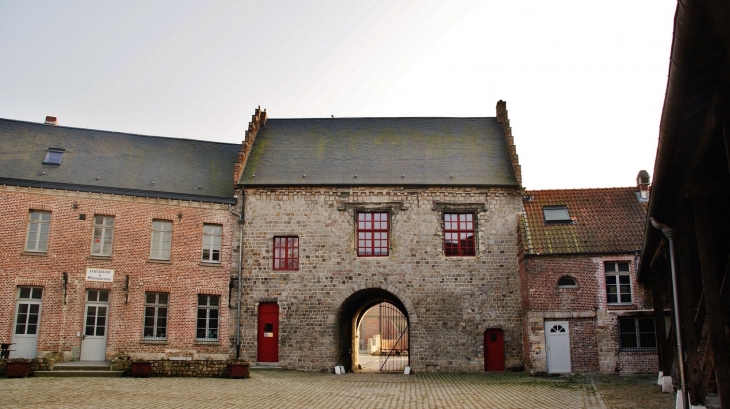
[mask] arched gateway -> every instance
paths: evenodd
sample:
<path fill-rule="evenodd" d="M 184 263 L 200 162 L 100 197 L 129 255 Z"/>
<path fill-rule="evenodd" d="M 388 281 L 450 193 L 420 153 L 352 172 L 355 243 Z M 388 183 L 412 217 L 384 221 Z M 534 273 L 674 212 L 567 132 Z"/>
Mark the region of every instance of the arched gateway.
<path fill-rule="evenodd" d="M 336 361 L 350 371 L 360 369 L 375 371 L 401 371 L 409 365 L 410 355 L 410 321 L 408 311 L 402 300 L 392 293 L 382 288 L 366 288 L 353 293 L 342 302 L 337 313 L 335 335 L 337 342 Z M 363 324 L 366 320 L 374 330 L 368 332 Z M 371 336 L 374 332 L 378 335 Z"/>

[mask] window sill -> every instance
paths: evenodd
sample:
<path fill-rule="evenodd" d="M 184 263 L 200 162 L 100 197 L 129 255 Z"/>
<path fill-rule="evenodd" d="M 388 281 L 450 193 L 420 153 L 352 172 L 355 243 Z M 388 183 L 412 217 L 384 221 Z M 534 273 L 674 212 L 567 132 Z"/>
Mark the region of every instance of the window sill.
<path fill-rule="evenodd" d="M 210 262 L 202 261 L 198 264 L 201 266 L 206 267 L 222 267 L 222 263 L 220 262 Z"/>
<path fill-rule="evenodd" d="M 107 260 L 111 260 L 112 256 L 110 255 L 92 255 L 94 254 L 88 256 L 89 259 Z"/>
<path fill-rule="evenodd" d="M 46 252 L 38 252 L 26 251 L 22 251 L 20 254 L 22 255 L 31 256 L 48 257 L 48 253 Z"/>
<path fill-rule="evenodd" d="M 139 343 L 142 344 L 149 344 L 166 345 L 168 344 L 168 340 L 163 340 L 145 339 L 141 339 Z"/>
<path fill-rule="evenodd" d="M 153 259 L 148 259 L 147 262 L 152 263 L 168 264 L 172 264 L 173 263 L 169 260 Z"/>
<path fill-rule="evenodd" d="M 637 309 L 636 305 L 632 304 L 607 304 L 608 310 L 632 310 Z"/>
<path fill-rule="evenodd" d="M 220 341 L 210 341 L 196 340 L 194 343 L 194 345 L 202 345 L 215 346 L 219 346 L 221 345 Z"/>

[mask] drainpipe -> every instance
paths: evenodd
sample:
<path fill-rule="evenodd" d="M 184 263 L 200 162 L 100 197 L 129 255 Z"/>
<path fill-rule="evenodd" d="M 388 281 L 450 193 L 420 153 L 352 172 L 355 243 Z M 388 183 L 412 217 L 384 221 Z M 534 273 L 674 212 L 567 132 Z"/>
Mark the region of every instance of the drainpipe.
<path fill-rule="evenodd" d="M 239 218 L 238 222 L 239 228 L 239 256 L 238 265 L 237 292 L 238 296 L 237 305 L 236 328 L 236 360 L 240 359 L 241 339 L 241 309 L 242 287 L 242 256 L 243 248 L 242 244 L 243 222 L 243 191 L 241 197 L 241 213 L 238 213 L 232 210 L 230 205 L 228 206 L 228 210 Z"/>
<path fill-rule="evenodd" d="M 685 378 L 683 350 L 681 338 L 681 324 L 679 311 L 678 290 L 676 269 L 675 262 L 675 255 L 674 240 L 676 236 L 676 228 L 671 228 L 663 224 L 658 222 L 651 216 L 650 221 L 653 227 L 662 231 L 669 241 L 672 285 L 674 313 L 674 318 L 676 325 L 675 331 L 677 346 L 677 354 L 678 370 L 680 377 L 681 388 L 683 407 L 687 408 L 688 402 L 686 390 L 686 383 Z"/>

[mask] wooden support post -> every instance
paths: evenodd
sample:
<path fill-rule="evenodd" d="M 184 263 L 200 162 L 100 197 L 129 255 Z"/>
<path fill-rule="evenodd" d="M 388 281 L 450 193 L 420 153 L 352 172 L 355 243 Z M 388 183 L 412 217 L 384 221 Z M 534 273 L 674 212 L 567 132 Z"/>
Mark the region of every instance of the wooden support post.
<path fill-rule="evenodd" d="M 724 322 L 724 315 L 725 307 L 720 298 L 720 292 L 718 280 L 717 260 L 712 237 L 712 222 L 710 218 L 710 211 L 707 196 L 699 196 L 692 199 L 701 267 L 701 271 L 707 318 L 709 330 L 709 341 L 712 345 L 712 360 L 716 376 L 720 400 L 723 407 L 730 407 L 730 363 L 725 339 Z"/>
<path fill-rule="evenodd" d="M 679 286 L 683 291 L 679 294 L 680 304 L 680 314 L 684 329 L 683 333 L 684 337 L 683 345 L 686 352 L 686 357 L 685 368 L 688 385 L 688 390 L 690 402 L 694 405 L 698 405 L 702 403 L 705 395 L 699 396 L 699 384 L 700 366 L 698 348 L 699 343 L 697 330 L 695 327 L 694 305 L 695 306 L 691 269 L 691 265 L 689 249 L 689 241 L 685 233 L 678 236 L 677 244 L 677 248 L 679 276 Z"/>
<path fill-rule="evenodd" d="M 654 316 L 657 342 L 657 350 L 660 370 L 667 376 L 671 373 L 671 369 L 673 357 L 672 351 L 667 348 L 667 333 L 666 322 L 664 317 L 663 290 L 665 286 L 661 274 L 661 263 L 651 267 L 651 282 L 653 293 Z"/>

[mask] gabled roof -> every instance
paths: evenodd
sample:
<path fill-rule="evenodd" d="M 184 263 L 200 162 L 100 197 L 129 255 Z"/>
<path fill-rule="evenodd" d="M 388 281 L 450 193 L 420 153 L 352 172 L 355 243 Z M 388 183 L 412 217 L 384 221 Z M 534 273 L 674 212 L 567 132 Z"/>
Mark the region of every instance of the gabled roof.
<path fill-rule="evenodd" d="M 310 185 L 425 185 L 458 186 L 519 186 L 503 125 L 493 118 L 337 118 L 315 119 L 268 119 L 258 131 L 239 182 L 243 186 Z"/>
<path fill-rule="evenodd" d="M 0 118 L 0 184 L 41 187 L 189 200 L 209 201 L 223 203 L 235 203 L 232 176 L 240 145 L 129 134 L 124 133 L 46 125 Z M 42 164 L 48 148 L 59 148 L 65 150 L 60 166 Z"/>
<path fill-rule="evenodd" d="M 642 248 L 644 226 L 646 214 L 646 201 L 639 199 L 638 188 L 620 188 L 547 190 L 528 191 L 525 193 L 524 214 L 520 224 L 524 250 L 528 254 L 604 253 L 637 251 Z M 565 205 L 572 220 L 567 223 L 545 223 L 543 213 L 543 207 Z"/>

